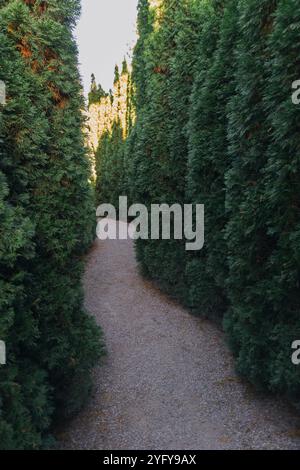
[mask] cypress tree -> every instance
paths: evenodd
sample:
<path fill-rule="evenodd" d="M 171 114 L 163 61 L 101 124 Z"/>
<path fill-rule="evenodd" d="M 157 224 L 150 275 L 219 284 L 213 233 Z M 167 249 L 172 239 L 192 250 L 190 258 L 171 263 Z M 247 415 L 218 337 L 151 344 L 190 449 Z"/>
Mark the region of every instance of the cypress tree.
<path fill-rule="evenodd" d="M 169 91 L 170 61 L 170 55 L 174 53 L 173 30 L 177 2 L 161 2 L 162 15 L 158 18 L 157 12 L 159 7 L 151 8 L 148 13 L 152 15 L 153 29 L 148 35 L 144 53 L 147 59 L 143 73 L 145 77 L 142 81 L 145 102 L 138 116 L 138 126 L 141 126 L 134 158 L 135 174 L 134 188 L 135 186 L 134 200 L 149 206 L 154 203 L 172 203 L 174 195 L 169 190 L 170 183 L 168 162 L 170 150 L 168 144 L 168 136 L 170 129 L 170 96 Z M 164 288 L 168 287 L 168 280 L 169 275 L 166 271 L 167 259 L 162 254 L 166 252 L 168 241 L 159 241 L 151 240 L 145 241 L 137 240 L 137 252 L 138 260 L 144 273 L 153 277 L 158 276 L 160 281 Z M 145 14 L 145 10 L 141 10 L 141 14 Z M 176 266 L 169 267 L 171 271 Z M 137 66 L 133 63 L 134 70 Z M 139 71 L 139 59 L 137 65 Z"/>
<path fill-rule="evenodd" d="M 100 140 L 98 149 L 96 153 L 97 169 L 97 203 L 108 203 L 113 204 L 116 209 L 119 205 L 119 196 L 123 196 L 124 178 L 125 171 L 124 166 L 124 155 L 125 147 L 123 131 L 120 121 L 119 120 L 112 122 L 112 129 L 103 134 Z"/>
<path fill-rule="evenodd" d="M 234 71 L 234 49 L 236 37 L 237 11 L 237 5 L 236 1 L 227 0 L 206 6 L 202 22 L 203 26 L 199 48 L 199 57 L 196 76 L 191 97 L 191 105 L 190 118 L 188 129 L 189 135 L 189 153 L 187 187 L 187 198 L 192 204 L 205 204 L 205 246 L 201 251 L 189 256 L 187 262 L 187 278 L 188 294 L 187 303 L 194 310 L 220 320 L 227 307 L 227 301 L 225 293 L 225 280 L 227 276 L 227 249 L 224 238 L 224 230 L 226 222 L 225 205 L 225 173 L 231 164 L 227 152 L 228 143 L 227 134 L 228 121 L 227 116 L 228 99 L 234 95 L 233 75 Z"/>
<path fill-rule="evenodd" d="M 267 385 L 270 348 L 269 323 L 274 313 L 267 299 L 268 282 L 266 275 L 266 263 L 273 250 L 274 240 L 266 224 L 267 206 L 264 202 L 264 173 L 267 160 L 267 150 L 271 140 L 271 130 L 267 121 L 268 115 L 264 99 L 269 78 L 268 63 L 270 59 L 269 39 L 273 30 L 274 16 L 278 0 L 248 0 L 239 2 L 240 17 L 236 56 L 237 61 L 235 77 L 236 95 L 230 100 L 229 111 L 229 154 L 231 161 L 231 166 L 226 175 L 226 203 L 229 219 L 226 230 L 228 252 L 229 274 L 227 286 L 231 306 L 226 316 L 225 327 L 230 339 L 230 343 L 237 358 L 237 369 L 254 383 Z"/>
<path fill-rule="evenodd" d="M 128 65 L 125 57 L 122 63 L 122 75 L 128 74 Z"/>
<path fill-rule="evenodd" d="M 147 64 L 146 55 L 147 41 L 153 29 L 153 14 L 151 14 L 150 9 L 149 0 L 139 0 L 138 5 L 137 27 L 139 36 L 133 52 L 133 62 L 132 79 L 135 85 L 135 91 L 133 95 L 133 99 L 137 114 L 137 121 L 144 105 L 146 102 L 146 89 L 147 83 L 146 68 Z"/>
<path fill-rule="evenodd" d="M 102 97 L 106 97 L 107 95 L 100 84 L 97 87 L 95 76 L 93 73 L 91 76 L 91 82 L 90 91 L 88 95 L 88 106 L 90 106 L 93 104 L 98 103 L 101 99 Z"/>
<path fill-rule="evenodd" d="M 196 57 L 197 32 L 199 27 L 197 3 L 188 1 L 182 2 L 164 1 L 152 9 L 142 1 L 140 5 L 140 18 L 147 22 L 141 25 L 140 37 L 135 52 L 133 66 L 133 78 L 136 82 L 137 121 L 132 137 L 136 141 L 131 174 L 135 180 L 131 183 L 135 189 L 133 199 L 148 205 L 155 203 L 183 203 L 185 196 L 185 181 L 187 154 L 187 139 L 185 129 L 188 112 L 189 95 L 193 80 L 193 74 Z M 137 254 L 143 272 L 159 281 L 160 285 L 169 292 L 184 300 L 184 270 L 185 260 L 184 243 L 175 240 L 165 241 L 137 241 Z"/>
<path fill-rule="evenodd" d="M 167 132 L 167 137 L 169 153 L 167 164 L 169 176 L 170 193 L 168 200 L 182 205 L 187 202 L 186 193 L 186 187 L 188 152 L 188 142 L 187 125 L 189 117 L 191 92 L 195 77 L 198 53 L 198 46 L 203 26 L 204 9 L 201 1 L 193 1 L 187 0 L 174 5 L 175 9 L 173 30 L 174 52 L 169 58 L 170 72 L 168 87 L 170 108 L 168 117 L 169 125 Z M 164 274 L 168 287 L 168 291 L 174 291 L 180 300 L 187 304 L 186 268 L 187 254 L 185 250 L 185 240 L 181 241 L 172 241 L 163 245 L 158 257 L 163 254 L 165 262 Z"/>
<path fill-rule="evenodd" d="M 114 76 L 114 84 L 118 83 L 120 78 L 119 68 L 117 64 L 115 67 Z"/>
<path fill-rule="evenodd" d="M 112 203 L 117 209 L 119 204 L 119 196 L 126 195 L 127 184 L 126 179 L 125 157 L 126 147 L 126 139 L 132 127 L 133 119 L 132 96 L 132 84 L 131 77 L 126 60 L 124 59 L 122 67 L 122 72 L 119 76 L 119 69 L 116 65 L 114 85 L 114 90 L 110 92 L 111 99 L 108 103 L 107 94 L 99 98 L 98 105 L 101 114 L 107 116 L 107 123 L 100 122 L 100 136 L 98 148 L 96 152 L 96 170 L 97 176 L 96 189 L 97 203 Z"/>
<path fill-rule="evenodd" d="M 143 107 L 146 105 L 146 88 L 147 84 L 146 65 L 147 63 L 145 54 L 147 45 L 147 41 L 152 30 L 153 15 L 151 15 L 150 9 L 149 0 L 138 0 L 137 28 L 138 32 L 138 39 L 133 52 L 132 72 L 131 83 L 131 101 L 135 114 L 135 122 L 130 131 L 126 144 L 125 154 L 126 168 L 126 192 L 131 204 L 138 201 L 136 192 L 137 174 L 137 170 L 139 166 L 138 159 L 138 148 L 140 148 L 139 138 L 142 136 Z"/>

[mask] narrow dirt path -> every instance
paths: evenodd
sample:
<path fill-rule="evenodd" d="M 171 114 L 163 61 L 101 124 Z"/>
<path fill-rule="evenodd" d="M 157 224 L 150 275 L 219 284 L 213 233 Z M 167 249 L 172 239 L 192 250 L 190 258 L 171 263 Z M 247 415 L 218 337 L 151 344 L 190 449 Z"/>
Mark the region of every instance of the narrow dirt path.
<path fill-rule="evenodd" d="M 94 375 L 95 387 L 93 396 L 85 409 L 60 436 L 63 448 L 70 449 L 138 450 L 245 449 L 300 449 L 300 422 L 291 409 L 278 400 L 258 395 L 248 385 L 241 382 L 234 372 L 233 362 L 221 332 L 211 323 L 191 315 L 138 275 L 132 241 L 96 241 L 88 259 L 85 281 L 86 307 L 95 317 L 104 330 L 108 352 L 104 365 L 96 369 Z"/>

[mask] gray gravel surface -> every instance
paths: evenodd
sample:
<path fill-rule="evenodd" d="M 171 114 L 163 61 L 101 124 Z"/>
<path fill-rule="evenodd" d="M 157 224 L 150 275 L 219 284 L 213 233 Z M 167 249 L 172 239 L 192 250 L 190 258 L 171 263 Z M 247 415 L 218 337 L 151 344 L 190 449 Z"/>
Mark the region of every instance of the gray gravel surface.
<path fill-rule="evenodd" d="M 223 333 L 211 322 L 192 316 L 138 274 L 132 241 L 96 241 L 88 259 L 84 282 L 87 308 L 95 317 L 104 330 L 108 354 L 103 363 L 94 370 L 94 393 L 88 405 L 59 435 L 60 447 L 67 449 L 132 450 L 249 449 L 300 449 L 300 422 L 294 410 L 278 400 L 257 394 L 249 385 L 241 381 L 235 373 L 231 355 L 226 345 Z"/>

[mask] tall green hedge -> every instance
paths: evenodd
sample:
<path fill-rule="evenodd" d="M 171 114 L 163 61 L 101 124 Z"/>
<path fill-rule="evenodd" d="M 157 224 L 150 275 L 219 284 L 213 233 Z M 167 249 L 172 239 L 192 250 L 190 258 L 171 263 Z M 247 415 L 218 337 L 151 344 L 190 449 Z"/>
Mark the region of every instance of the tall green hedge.
<path fill-rule="evenodd" d="M 177 297 L 194 311 L 224 323 L 226 333 L 236 359 L 237 369 L 256 385 L 272 391 L 287 394 L 299 403 L 300 377 L 297 367 L 291 363 L 292 342 L 300 338 L 299 309 L 300 305 L 299 210 L 299 107 L 292 103 L 292 83 L 300 78 L 299 60 L 300 20 L 297 0 L 193 0 L 156 2 L 140 0 L 138 12 L 139 37 L 133 55 L 133 102 L 135 106 L 136 120 L 125 146 L 124 180 L 131 202 L 146 204 L 184 202 L 205 204 L 205 248 L 197 253 L 185 252 L 184 245 L 177 241 L 138 241 L 136 246 L 138 259 L 143 271 L 168 292 Z"/>
<path fill-rule="evenodd" d="M 162 204 L 185 203 L 185 179 L 187 166 L 188 144 L 186 125 L 188 120 L 189 98 L 193 82 L 196 61 L 199 29 L 201 25 L 199 19 L 201 12 L 197 6 L 187 1 L 165 1 L 162 5 L 160 18 L 155 18 L 155 10 L 142 2 L 140 13 L 141 33 L 135 51 L 133 63 L 133 78 L 137 96 L 136 123 L 133 133 L 134 143 L 132 158 L 134 169 L 131 173 L 133 179 L 129 185 L 132 189 L 132 197 L 135 202 L 141 202 L 150 208 L 151 203 Z M 185 252 L 183 243 L 175 240 L 165 241 L 137 241 L 137 257 L 143 272 L 158 281 L 163 288 L 173 295 L 185 302 Z M 147 17 L 147 29 L 141 22 Z"/>
<path fill-rule="evenodd" d="M 124 59 L 122 66 L 121 74 L 117 65 L 115 68 L 114 89 L 110 94 L 110 100 L 108 100 L 108 94 L 102 94 L 97 103 L 101 111 L 102 119 L 104 114 L 108 120 L 101 122 L 102 131 L 102 135 L 100 135 L 98 147 L 95 154 L 96 170 L 97 177 L 96 182 L 96 195 L 97 203 L 112 203 L 117 209 L 119 204 L 119 196 L 126 195 L 127 189 L 125 156 L 127 143 L 126 139 L 132 127 L 132 86 L 131 75 L 126 60 Z M 122 93 L 123 88 L 126 88 L 124 97 Z M 92 81 L 91 94 L 93 89 L 93 83 Z"/>
<path fill-rule="evenodd" d="M 299 31 L 292 25 L 300 24 L 295 1 L 252 1 L 240 3 L 240 32 L 237 48 L 236 93 L 230 104 L 230 151 L 233 161 L 232 167 L 227 174 L 227 207 L 231 215 L 226 232 L 230 270 L 228 282 L 228 289 L 231 305 L 226 317 L 225 325 L 237 360 L 238 369 L 255 383 L 277 392 L 288 393 L 299 400 L 300 378 L 298 370 L 291 362 L 291 343 L 300 337 L 299 309 L 300 305 L 299 288 L 299 206 L 297 202 L 299 195 L 299 169 L 297 151 L 299 144 L 299 108 L 291 103 L 292 83 L 300 73 L 295 44 L 299 44 Z"/>
<path fill-rule="evenodd" d="M 123 130 L 120 121 L 115 121 L 112 126 L 112 129 L 104 132 L 100 139 L 98 148 L 96 154 L 96 168 L 97 176 L 96 191 L 97 203 L 109 203 L 114 205 L 117 209 L 119 205 L 119 196 L 124 195 L 124 176 L 125 172 L 124 163 L 124 156 L 125 148 Z"/>
<path fill-rule="evenodd" d="M 36 449 L 50 444 L 49 429 L 54 419 L 61 419 L 76 412 L 85 400 L 90 388 L 90 370 L 101 354 L 100 333 L 94 322 L 83 310 L 81 280 L 83 268 L 82 257 L 93 238 L 94 224 L 93 197 L 89 182 L 90 169 L 83 143 L 81 110 L 83 106 L 77 64 L 77 50 L 71 33 L 80 9 L 80 2 L 72 0 L 61 2 L 54 0 L 46 1 L 1 0 L 0 5 L 0 79 L 6 83 L 8 101 L 0 109 L 0 215 L 1 219 L 0 248 L 0 339 L 7 343 L 7 365 L 0 367 L 0 449 Z"/>
<path fill-rule="evenodd" d="M 138 125 L 142 127 L 142 131 L 138 135 L 134 159 L 135 169 L 135 180 L 133 196 L 134 200 L 144 204 L 150 208 L 150 203 L 172 203 L 178 198 L 182 199 L 182 189 L 171 187 L 172 181 L 176 180 L 175 173 L 181 174 L 181 164 L 171 163 L 169 137 L 172 124 L 170 118 L 171 111 L 170 92 L 170 74 L 171 60 L 174 56 L 175 48 L 174 28 L 176 12 L 179 6 L 178 2 L 166 1 L 164 7 L 162 25 L 157 26 L 153 13 L 150 9 L 148 22 L 152 22 L 153 28 L 145 39 L 147 43 L 146 54 L 147 59 L 144 70 L 145 78 L 141 76 L 145 102 L 137 113 Z M 167 289 L 175 290 L 176 286 L 172 284 L 172 280 L 178 282 L 180 274 L 172 276 L 178 265 L 176 261 L 178 254 L 177 242 L 149 240 L 137 242 L 137 256 L 143 270 L 147 275 L 159 280 Z M 137 56 L 137 65 L 139 68 L 139 61 Z M 174 159 L 178 156 L 174 154 Z"/>

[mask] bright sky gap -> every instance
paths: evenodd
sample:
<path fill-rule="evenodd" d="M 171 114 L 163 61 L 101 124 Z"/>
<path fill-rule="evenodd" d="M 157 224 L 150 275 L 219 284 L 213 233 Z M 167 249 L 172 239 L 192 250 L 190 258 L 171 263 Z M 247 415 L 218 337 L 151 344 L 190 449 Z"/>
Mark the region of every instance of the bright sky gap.
<path fill-rule="evenodd" d="M 80 20 L 75 31 L 75 34 L 79 48 L 79 53 L 80 71 L 86 95 L 89 90 L 91 73 L 95 74 L 97 83 L 100 83 L 107 92 L 112 87 L 115 63 L 121 64 L 125 55 L 127 57 L 131 52 L 136 40 L 136 30 L 137 0 L 82 0 L 82 12 Z"/>

